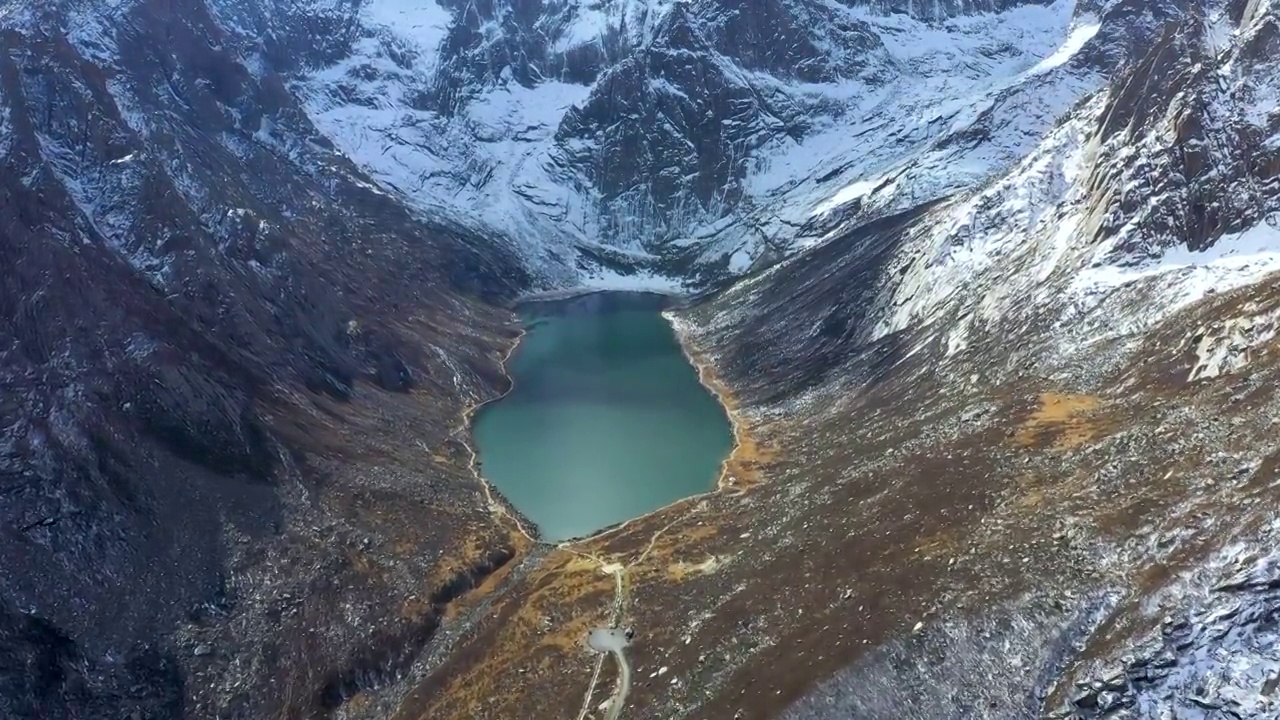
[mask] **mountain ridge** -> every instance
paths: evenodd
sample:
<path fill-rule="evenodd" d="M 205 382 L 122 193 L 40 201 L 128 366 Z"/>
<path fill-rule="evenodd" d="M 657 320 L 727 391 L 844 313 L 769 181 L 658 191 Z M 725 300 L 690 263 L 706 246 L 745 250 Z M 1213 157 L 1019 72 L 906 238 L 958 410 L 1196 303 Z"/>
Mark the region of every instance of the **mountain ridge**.
<path fill-rule="evenodd" d="M 1276 270 L 1280 265 L 1280 15 L 1267 1 L 863 2 L 780 0 L 758 3 L 529 0 L 76 1 L 0 3 L 0 316 L 1 497 L 0 710 L 13 715 L 539 718 L 550 697 L 579 697 L 591 673 L 570 632 L 614 603 L 615 581 L 564 548 L 531 548 L 472 469 L 462 411 L 503 389 L 502 358 L 518 335 L 506 305 L 535 291 L 640 288 L 698 292 L 701 302 L 674 316 L 683 343 L 720 385 L 753 442 L 723 489 L 574 547 L 628 566 L 628 619 L 642 629 L 629 717 L 936 717 L 952 706 L 973 717 L 1149 717 L 1208 704 L 1266 716 L 1280 663 L 1269 648 L 1274 535 Z"/>
<path fill-rule="evenodd" d="M 431 59 L 432 32 L 416 44 L 422 70 L 391 69 L 375 43 L 355 52 L 341 68 L 386 67 L 382 107 L 367 112 L 332 100 L 335 66 L 297 85 L 326 133 L 376 176 L 405 190 L 412 202 L 432 211 L 490 218 L 489 231 L 507 235 L 552 283 L 574 283 L 573 247 L 621 252 L 621 265 L 630 261 L 662 277 L 653 263 L 671 266 L 673 277 L 692 273 L 700 286 L 742 273 L 769 247 L 788 254 L 803 246 L 788 239 L 811 219 L 791 208 L 834 209 L 858 197 L 852 190 L 895 165 L 890 157 L 874 158 L 870 167 L 842 167 L 810 154 L 845 131 L 840 118 L 865 115 L 862 144 L 921 153 L 918 185 L 945 158 L 970 155 L 929 130 L 896 140 L 884 139 L 894 114 L 925 111 L 940 100 L 927 89 L 948 77 L 937 61 L 960 60 L 959 89 L 993 92 L 1011 67 L 1033 68 L 1066 41 L 1073 3 L 1035 5 L 1001 4 L 1004 15 L 962 15 L 938 27 L 900 15 L 870 15 L 867 6 L 803 2 L 773 3 L 743 21 L 742 12 L 704 1 L 677 12 L 693 22 L 673 46 L 700 45 L 701 50 L 676 49 L 665 70 L 644 58 L 673 44 L 661 38 L 670 4 L 660 2 L 646 15 L 623 3 L 606 3 L 588 31 L 560 30 L 574 41 L 618 54 L 615 66 L 597 70 L 600 60 L 586 61 L 584 73 L 554 76 L 525 68 L 502 80 L 512 56 L 527 64 L 530 53 L 500 52 L 482 83 L 452 70 L 464 56 L 456 40 L 440 39 L 440 59 Z M 818 9 L 839 20 L 843 41 L 809 39 L 789 55 L 761 62 L 741 39 L 765 23 L 789 28 Z M 906 202 L 921 202 L 985 178 L 1026 151 L 1015 145 L 1001 151 L 997 142 L 994 155 L 940 188 L 920 187 Z M 1087 77 L 1062 80 L 1067 94 L 1027 118 L 1029 134 L 1051 122 L 1091 86 Z M 1038 54 L 993 62 L 974 52 L 1005 52 L 1014 46 L 991 35 L 1000 27 L 1017 27 Z M 950 117 L 957 133 L 989 112 L 976 105 L 977 118 L 954 114 L 973 101 L 954 95 L 933 124 Z M 507 41 L 506 19 L 483 25 L 493 37 L 471 36 L 473 54 Z M 441 114 L 411 98 L 439 95 L 442 82 L 453 96 L 470 100 Z M 895 80 L 901 95 L 904 74 L 919 86 L 914 106 L 897 104 L 883 88 Z M 699 86 L 682 89 L 681 58 L 700 58 Z M 787 65 L 813 62 L 826 68 L 797 84 Z M 484 5 L 495 19 L 533 17 L 516 6 Z M 361 17 L 382 18 L 395 3 L 365 4 Z M 715 134 L 697 124 L 709 108 L 719 120 Z M 443 193 L 460 199 L 463 211 L 445 201 L 412 196 Z M 1070 53 L 1037 71 L 1053 75 L 1072 58 Z M 725 93 L 716 109 L 696 106 L 714 93 Z M 614 271 L 600 270 L 596 282 L 623 282 Z M 843 177 L 850 188 L 843 198 L 829 187 Z M 644 158 L 643 164 L 617 166 L 613 158 Z M 556 4 L 549 14 L 558 18 L 576 4 Z M 638 15 L 645 19 L 638 36 L 627 21 Z M 896 54 L 884 50 L 883 37 L 897 38 Z M 387 30 L 369 29 L 370 37 L 399 37 Z M 634 112 L 642 106 L 657 114 L 646 120 Z M 450 138 L 448 151 L 427 138 Z M 591 77 L 598 90 L 575 81 Z M 488 144 L 500 149 L 496 157 L 485 153 Z M 553 36 L 543 46 L 559 48 Z"/>

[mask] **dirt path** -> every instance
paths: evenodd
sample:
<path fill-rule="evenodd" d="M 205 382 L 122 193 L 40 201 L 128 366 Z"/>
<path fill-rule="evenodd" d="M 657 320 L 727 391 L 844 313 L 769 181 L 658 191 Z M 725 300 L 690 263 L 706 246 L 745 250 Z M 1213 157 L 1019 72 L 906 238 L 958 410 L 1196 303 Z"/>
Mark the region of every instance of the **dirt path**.
<path fill-rule="evenodd" d="M 625 648 L 631 643 L 623 630 L 616 628 L 598 628 L 591 631 L 588 637 L 589 646 L 601 653 L 612 653 L 618 665 L 618 682 L 614 692 L 609 701 L 609 707 L 604 720 L 618 720 L 630 690 L 632 681 L 632 670 L 625 654 Z"/>
<path fill-rule="evenodd" d="M 683 515 L 655 532 L 639 557 L 629 563 L 607 562 L 599 557 L 576 550 L 571 546 L 621 531 L 638 518 L 632 518 L 612 528 L 588 537 L 560 543 L 553 543 L 540 539 L 526 528 L 521 515 L 507 504 L 480 472 L 478 453 L 472 438 L 467 437 L 471 430 L 474 414 L 484 406 L 502 399 L 514 389 L 514 380 L 508 376 L 510 384 L 505 392 L 474 404 L 464 410 L 459 426 L 454 430 L 453 437 L 460 437 L 469 454 L 467 465 L 483 489 L 487 505 L 499 522 L 507 522 L 532 544 L 565 550 L 597 564 L 603 573 L 613 575 L 615 579 L 615 593 L 609 626 L 593 629 L 588 635 L 587 644 L 599 653 L 579 712 L 575 720 L 585 720 L 591 709 L 591 702 L 596 690 L 606 654 L 613 654 L 619 669 L 617 686 L 609 701 L 605 720 L 618 720 L 630 691 L 632 682 L 632 669 L 624 651 L 631 641 L 620 627 L 624 616 L 626 604 L 626 577 L 630 569 L 643 564 L 663 533 L 688 516 Z M 725 405 L 734 433 L 736 454 L 743 446 L 743 435 L 738 419 L 714 385 L 709 383 L 706 368 L 697 363 L 682 340 L 681 349 L 699 372 L 700 379 Z M 725 490 L 732 454 L 722 468 L 717 487 L 702 495 L 710 495 Z M 503 370 L 528 329 L 524 327 L 500 360 Z M 680 329 L 669 312 L 663 312 L 681 341 Z M 685 500 L 696 500 L 699 495 Z"/>

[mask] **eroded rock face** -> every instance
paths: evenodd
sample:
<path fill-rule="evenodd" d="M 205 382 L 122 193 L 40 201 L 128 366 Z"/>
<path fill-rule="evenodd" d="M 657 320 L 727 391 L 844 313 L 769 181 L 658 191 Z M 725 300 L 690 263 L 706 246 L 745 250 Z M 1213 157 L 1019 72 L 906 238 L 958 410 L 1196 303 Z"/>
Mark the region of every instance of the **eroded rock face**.
<path fill-rule="evenodd" d="M 603 74 L 581 108 L 571 108 L 556 130 L 557 161 L 584 175 L 609 209 L 605 228 L 611 233 L 635 233 L 634 217 L 661 217 L 659 233 L 679 230 L 693 217 L 721 216 L 732 211 L 743 198 L 742 183 L 754 151 L 769 143 L 804 136 L 811 125 L 806 108 L 797 106 L 784 90 L 755 83 L 745 71 L 754 71 L 796 82 L 829 82 L 859 74 L 867 66 L 887 61 L 880 38 L 864 23 L 837 17 L 824 5 L 787 4 L 780 1 L 742 7 L 732 4 L 675 5 L 658 23 L 649 42 Z"/>
<path fill-rule="evenodd" d="M 421 617 L 392 622 L 400 605 L 422 590 L 421 579 L 355 581 L 355 575 L 398 563 L 366 541 L 405 542 L 432 557 L 460 539 L 435 504 L 481 512 L 482 501 L 461 470 L 436 469 L 425 483 L 393 449 L 365 448 L 367 460 L 335 473 L 337 455 L 362 445 L 326 435 L 333 423 L 360 426 L 372 398 L 401 396 L 400 423 L 415 416 L 432 442 L 443 443 L 467 401 L 495 390 L 497 370 L 489 353 L 501 344 L 501 316 L 477 300 L 508 297 L 524 276 L 504 250 L 414 218 L 328 149 L 270 66 L 230 51 L 231 39 L 200 1 L 167 3 L 5 5 L 0 60 L 0 313 L 0 385 L 0 565 L 0 713 L 7 717 L 149 717 L 312 714 L 328 673 L 338 674 L 365 639 L 326 620 L 338 607 L 355 609 L 355 626 L 386 626 L 386 646 L 422 646 L 409 627 L 436 612 L 424 598 Z M 349 514 L 353 504 L 371 511 L 416 502 L 433 530 L 405 538 L 401 520 L 371 522 Z M 308 615 L 284 620 L 269 613 L 281 594 L 307 588 Z M 310 675 L 231 671 L 230 666 L 303 662 L 319 661 Z M 311 647 L 286 646 L 283 637 L 315 632 Z M 295 688 L 293 701 L 263 688 L 280 681 Z M 438 396 L 415 407 L 414 386 Z"/>
<path fill-rule="evenodd" d="M 427 3 L 412 7 L 372 0 L 350 8 L 345 52 L 330 58 L 298 49 L 314 63 L 288 72 L 322 131 L 381 182 L 424 210 L 461 218 L 516 241 L 534 274 L 549 286 L 617 272 L 691 277 L 701 286 L 767 263 L 824 235 L 808 219 L 834 213 L 828 203 L 868 220 L 944 196 L 1025 153 L 1025 144 L 1097 83 L 1096 72 L 1108 72 L 1149 39 L 1150 26 L 1128 22 L 1125 36 L 1076 48 L 1066 41 L 1074 27 L 1087 28 L 1105 8 L 1033 3 L 837 3 L 794 0 L 763 2 L 537 2 Z M 896 196 L 859 208 L 838 190 L 877 178 Z M 321 23 L 340 10 L 327 6 L 309 10 Z M 1042 71 L 1036 66 L 1064 47 L 1066 55 Z M 300 12 L 293 6 L 271 12 L 284 19 Z"/>
<path fill-rule="evenodd" d="M 917 2 L 913 0 L 838 0 L 843 4 L 855 7 L 865 7 L 875 12 L 888 15 L 903 14 L 916 18 L 936 22 L 960 16 L 982 13 L 998 12 L 1028 4 L 1017 0 L 942 0 L 938 2 Z"/>
<path fill-rule="evenodd" d="M 990 607 L 977 616 L 939 623 L 868 652 L 864 657 L 819 686 L 780 715 L 788 720 L 822 720 L 841 717 L 878 718 L 1037 718 L 1052 685 L 1078 651 L 1079 642 L 1091 632 L 1108 603 L 1104 597 L 1075 601 L 1039 599 L 1006 607 Z M 945 682 L 936 681 L 940 674 L 948 676 Z"/>
<path fill-rule="evenodd" d="M 760 3 L 743 4 L 720 1 L 694 4 L 686 11 L 717 52 L 732 59 L 744 69 L 769 73 L 777 77 L 803 82 L 820 83 L 856 76 L 864 70 L 877 49 L 883 53 L 883 43 L 870 24 L 842 14 L 823 3 L 789 2 L 785 0 L 770 0 Z"/>
<path fill-rule="evenodd" d="M 184 684 L 179 661 L 163 651 L 143 646 L 135 647 L 127 659 L 103 662 L 99 657 L 86 656 L 73 640 L 42 618 L 24 613 L 13 607 L 5 607 L 0 619 L 0 709 L 13 718 L 39 717 L 60 718 L 83 714 L 101 717 L 128 717 L 132 712 L 144 717 L 182 717 L 185 709 Z"/>
<path fill-rule="evenodd" d="M 621 201 L 634 206 L 651 206 L 660 211 L 678 213 L 680 203 L 695 202 L 702 207 L 735 202 L 742 168 L 729 159 L 734 147 L 746 148 L 767 141 L 756 120 L 771 113 L 750 88 L 731 75 L 716 61 L 708 42 L 693 25 L 687 12 L 679 5 L 659 24 L 653 43 L 638 56 L 630 57 L 606 74 L 582 109 L 573 109 L 561 123 L 555 138 L 566 150 L 565 163 L 587 169 L 588 176 L 607 202 Z M 785 124 L 775 119 L 773 131 L 785 132 Z"/>

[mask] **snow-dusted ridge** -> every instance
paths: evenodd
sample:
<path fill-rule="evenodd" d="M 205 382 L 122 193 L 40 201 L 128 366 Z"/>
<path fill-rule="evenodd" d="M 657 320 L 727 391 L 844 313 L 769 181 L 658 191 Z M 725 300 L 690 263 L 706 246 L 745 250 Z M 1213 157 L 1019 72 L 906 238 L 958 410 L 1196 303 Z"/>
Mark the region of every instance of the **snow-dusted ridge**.
<path fill-rule="evenodd" d="M 931 21 L 826 2 L 821 11 L 866 33 L 870 45 L 840 46 L 827 37 L 814 52 L 846 63 L 844 71 L 822 82 L 800 82 L 763 68 L 749 68 L 725 45 L 704 58 L 729 82 L 767 100 L 767 111 L 719 119 L 740 145 L 727 156 L 711 145 L 696 150 L 679 114 L 667 130 L 705 165 L 719 165 L 724 191 L 700 200 L 695 175 L 674 182 L 674 195 L 655 195 L 646 170 L 635 176 L 632 190 L 617 196 L 602 191 L 599 179 L 634 154 L 654 153 L 654 148 L 612 144 L 606 136 L 568 137 L 563 130 L 566 114 L 601 104 L 593 98 L 614 67 L 606 66 L 593 79 L 564 79 L 498 62 L 481 78 L 459 74 L 465 52 L 491 58 L 498 49 L 521 41 L 518 11 L 500 4 L 495 17 L 453 14 L 431 0 L 370 0 L 357 13 L 363 29 L 344 58 L 305 73 L 294 83 L 317 127 L 372 176 L 423 213 L 442 214 L 515 243 L 548 285 L 609 284 L 607 265 L 640 267 L 672 278 L 726 276 L 744 272 L 764 255 L 788 254 L 832 236 L 840 228 L 975 186 L 1020 160 L 1062 115 L 1103 82 L 1099 74 L 1073 59 L 1098 33 L 1098 17 L 1078 14 L 1072 0 Z M 545 35 L 546 67 L 559 66 L 560 77 L 573 76 L 571 54 L 586 51 L 642 58 L 650 47 L 668 47 L 670 3 L 595 3 L 553 2 L 536 28 Z M 650 72 L 638 107 L 657 102 L 677 113 L 695 90 L 669 68 Z M 716 42 L 720 4 L 708 1 L 683 6 L 706 43 Z M 626 102 L 611 111 L 615 128 L 639 121 Z M 444 85 L 464 100 L 444 109 L 430 99 Z M 796 0 L 792 12 L 814 12 L 811 2 Z M 598 252 L 620 261 L 600 265 Z"/>
<path fill-rule="evenodd" d="M 1120 292 L 1159 286 L 1164 310 L 1174 310 L 1209 292 L 1256 281 L 1272 269 L 1274 233 L 1268 233 L 1269 191 L 1246 173 L 1222 189 L 1211 185 L 1248 165 L 1248 142 L 1273 155 L 1280 151 L 1279 94 L 1257 49 L 1277 22 L 1271 5 L 1252 2 L 1237 19 L 1218 1 L 1184 24 L 1177 3 L 1127 4 L 1125 0 L 965 3 L 928 15 L 889 11 L 891 3 L 785 0 L 761 17 L 724 0 L 672 2 L 554 0 L 533 14 L 522 3 L 454 4 L 437 0 L 314 0 L 292 5 L 216 0 L 209 8 L 242 49 L 243 65 L 258 79 L 281 69 L 315 129 L 376 182 L 423 217 L 516 247 L 542 290 L 569 287 L 698 290 L 852 234 L 869 222 L 942 200 L 896 255 L 877 310 L 878 337 L 940 318 L 940 309 L 961 297 L 983 297 L 975 318 L 999 319 L 1023 297 L 1054 305 L 1068 297 L 1069 318 Z M 1123 134 L 1105 128 L 1125 103 L 1125 79 L 1167 27 L 1186 25 L 1205 81 L 1172 94 L 1170 111 Z M 109 12 L 85 2 L 67 10 L 68 40 L 87 58 L 109 59 L 118 52 Z M 307 164 L 311 141 L 265 117 L 252 137 L 255 144 Z M 129 86 L 111 80 L 114 103 L 133 130 L 145 136 L 149 125 Z M 1216 226 L 1185 242 L 1178 236 L 1189 206 L 1216 206 Z M 128 209 L 109 209 L 82 193 L 85 220 L 115 225 L 104 234 L 121 235 Z M 1175 155 L 1190 148 L 1216 169 L 1184 182 Z M 1203 108 L 1203 139 L 1178 136 L 1191 107 Z M 17 27 L 34 22 L 32 11 L 6 4 L 6 19 Z M 778 38 L 800 49 L 772 55 L 759 51 Z M 256 152 L 240 137 L 226 141 L 236 154 Z M 202 208 L 198 181 L 178 184 Z M 146 265 L 145 248 L 133 247 L 135 265 Z M 783 35 L 757 38 L 759 24 Z"/>
<path fill-rule="evenodd" d="M 1182 247 L 1171 248 L 1160 256 L 1132 267 L 1120 267 L 1103 263 L 1086 268 L 1075 278 L 1073 290 L 1083 295 L 1103 294 L 1128 284 L 1159 279 L 1164 282 L 1173 308 L 1182 307 L 1215 292 L 1224 292 L 1259 281 L 1280 270 L 1280 214 L 1272 214 L 1257 224 L 1242 231 L 1225 235 L 1209 248 L 1196 252 Z"/>

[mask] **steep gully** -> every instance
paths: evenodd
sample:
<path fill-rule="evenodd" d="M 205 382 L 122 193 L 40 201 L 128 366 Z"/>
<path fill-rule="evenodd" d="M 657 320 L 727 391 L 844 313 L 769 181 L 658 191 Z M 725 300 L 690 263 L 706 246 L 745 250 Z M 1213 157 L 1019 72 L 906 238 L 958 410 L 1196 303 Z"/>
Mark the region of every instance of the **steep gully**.
<path fill-rule="evenodd" d="M 448 606 L 482 584 L 487 579 L 507 566 L 516 556 L 515 549 L 503 547 L 493 551 L 476 564 L 456 572 L 441 586 L 428 596 L 426 602 L 432 609 L 406 634 L 396 637 L 373 638 L 369 644 L 352 657 L 320 687 L 315 705 L 322 710 L 332 711 L 343 705 L 346 701 L 360 693 L 379 689 L 397 680 L 412 664 L 440 628 Z"/>

